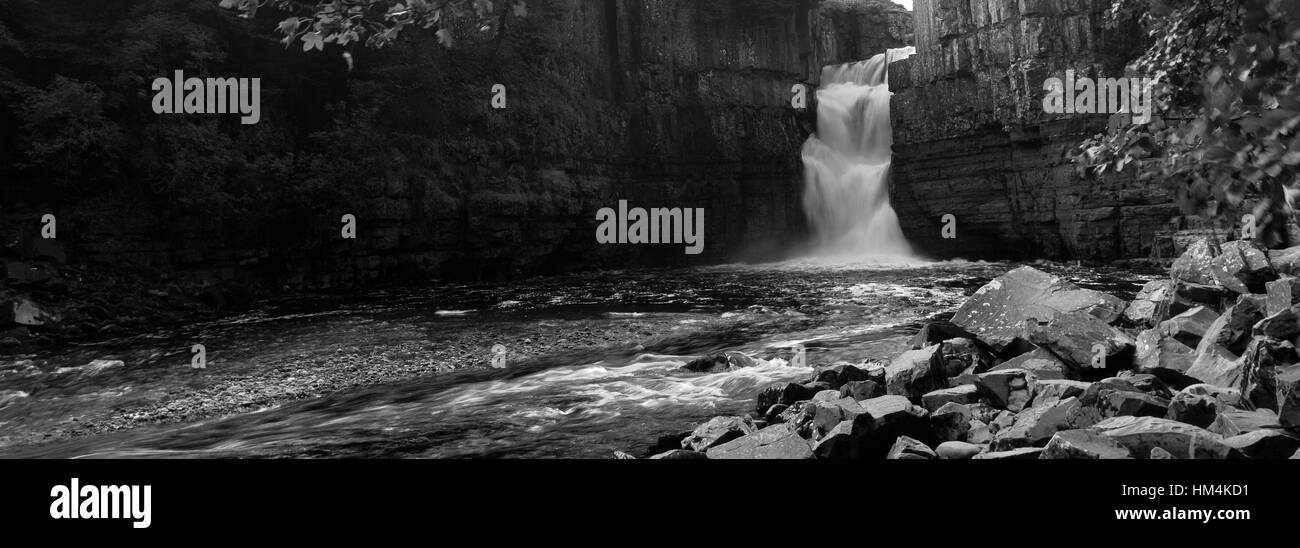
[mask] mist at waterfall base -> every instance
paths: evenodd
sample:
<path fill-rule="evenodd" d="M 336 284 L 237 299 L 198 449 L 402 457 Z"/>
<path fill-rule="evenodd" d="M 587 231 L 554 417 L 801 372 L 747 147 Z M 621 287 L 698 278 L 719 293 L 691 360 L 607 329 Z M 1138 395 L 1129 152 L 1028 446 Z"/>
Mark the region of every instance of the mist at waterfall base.
<path fill-rule="evenodd" d="M 897 215 L 890 203 L 889 186 L 893 139 L 890 118 L 890 95 L 887 79 L 889 63 L 910 57 L 916 49 L 909 47 L 889 51 L 862 62 L 825 67 L 822 76 L 822 88 L 816 92 L 818 133 L 807 140 L 802 151 L 805 173 L 804 207 L 816 240 L 812 259 L 834 263 L 855 263 L 889 265 L 910 265 L 920 263 L 902 232 Z"/>

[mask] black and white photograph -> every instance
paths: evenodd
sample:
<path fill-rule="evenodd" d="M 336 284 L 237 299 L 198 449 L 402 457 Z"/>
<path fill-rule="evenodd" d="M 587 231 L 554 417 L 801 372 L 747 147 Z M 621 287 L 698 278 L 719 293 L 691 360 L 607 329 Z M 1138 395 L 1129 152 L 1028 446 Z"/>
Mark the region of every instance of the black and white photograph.
<path fill-rule="evenodd" d="M 1300 460 L 1300 1 L 1277 0 L 0 0 L 0 466 L 35 483 L 31 496 L 3 495 L 51 531 L 90 519 L 125 534 L 181 519 L 149 510 L 186 504 L 160 474 L 260 483 L 230 470 L 273 460 L 287 474 L 337 460 L 340 485 L 378 460 L 434 477 L 469 473 L 450 461 L 585 461 L 604 478 L 685 471 L 817 478 L 870 469 L 876 484 L 946 489 L 945 478 L 1000 476 L 998 490 L 1027 477 L 1086 483 L 1093 522 L 1238 522 L 1263 519 L 1270 489 L 1295 491 L 1290 472 L 1259 461 Z M 1225 460 L 1226 464 L 1042 463 L 1049 460 Z M 635 460 L 818 461 L 809 464 L 639 463 Z M 1187 477 L 1156 481 L 1143 471 L 1177 468 Z M 896 464 L 894 460 L 1014 462 Z M 486 476 L 510 464 L 475 465 Z"/>

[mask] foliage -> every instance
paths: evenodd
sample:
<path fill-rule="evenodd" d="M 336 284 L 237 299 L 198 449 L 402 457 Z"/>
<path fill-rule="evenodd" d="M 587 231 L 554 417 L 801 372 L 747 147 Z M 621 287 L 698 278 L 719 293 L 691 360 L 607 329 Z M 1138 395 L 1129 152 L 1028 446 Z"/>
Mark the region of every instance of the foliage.
<path fill-rule="evenodd" d="M 220 0 L 220 7 L 239 11 L 246 18 L 254 18 L 259 9 L 267 6 L 294 14 L 279 23 L 276 30 L 282 37 L 281 42 L 288 46 L 301 42 L 302 51 L 323 50 L 328 43 L 346 47 L 355 43 L 363 43 L 369 47 L 383 47 L 393 43 L 405 28 L 434 29 L 440 43 L 449 48 L 453 43 L 452 27 L 457 20 L 472 17 L 479 32 L 488 32 L 504 24 L 508 15 L 524 16 L 528 12 L 525 0 L 501 0 L 500 7 L 495 9 L 492 0 L 322 0 L 314 4 L 291 0 Z"/>
<path fill-rule="evenodd" d="M 1089 175 L 1123 170 L 1133 164 L 1144 179 L 1160 178 L 1172 185 L 1185 211 L 1223 214 L 1239 206 L 1249 193 L 1265 196 L 1266 207 L 1282 207 L 1282 188 L 1295 182 L 1300 168 L 1300 57 L 1296 42 L 1300 37 L 1300 2 L 1286 0 L 1114 0 L 1110 13 L 1112 23 L 1136 17 L 1147 28 L 1152 46 L 1129 67 L 1133 73 L 1156 80 L 1153 96 L 1157 116 L 1148 124 L 1125 124 L 1083 142 L 1075 159 Z"/>

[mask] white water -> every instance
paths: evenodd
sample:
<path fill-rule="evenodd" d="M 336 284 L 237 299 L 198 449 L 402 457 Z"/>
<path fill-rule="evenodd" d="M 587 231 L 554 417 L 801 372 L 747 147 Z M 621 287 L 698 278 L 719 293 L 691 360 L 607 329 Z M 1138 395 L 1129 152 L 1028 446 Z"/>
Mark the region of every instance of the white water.
<path fill-rule="evenodd" d="M 890 204 L 888 180 L 892 159 L 892 129 L 890 119 L 890 93 L 886 79 L 888 63 L 911 56 L 915 50 L 911 47 L 891 50 L 863 62 L 824 67 L 821 88 L 817 91 L 818 117 L 818 134 L 809 138 L 802 151 L 806 180 L 804 206 L 818 239 L 817 256 L 836 261 L 900 264 L 913 263 L 917 261 L 900 227 L 897 215 Z"/>

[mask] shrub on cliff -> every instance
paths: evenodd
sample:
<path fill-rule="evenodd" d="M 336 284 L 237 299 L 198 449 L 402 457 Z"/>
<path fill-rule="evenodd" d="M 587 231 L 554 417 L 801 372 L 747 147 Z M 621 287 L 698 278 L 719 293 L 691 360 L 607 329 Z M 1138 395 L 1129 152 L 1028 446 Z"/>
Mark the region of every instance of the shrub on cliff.
<path fill-rule="evenodd" d="M 1286 205 L 1285 186 L 1295 186 L 1300 169 L 1300 99 L 1300 5 L 1293 0 L 1114 0 L 1110 13 L 1112 23 L 1137 17 L 1148 30 L 1152 45 L 1130 67 L 1131 71 L 1155 81 L 1156 111 L 1164 113 L 1145 124 L 1112 124 L 1112 132 L 1084 141 L 1076 158 L 1087 175 L 1138 168 L 1144 178 L 1159 178 L 1171 184 L 1185 212 L 1221 215 L 1239 208 L 1247 194 L 1259 194 L 1265 199 L 1255 212 L 1261 225 L 1280 225 L 1294 209 Z M 1264 231 L 1270 244 L 1286 243 L 1280 230 Z"/>

